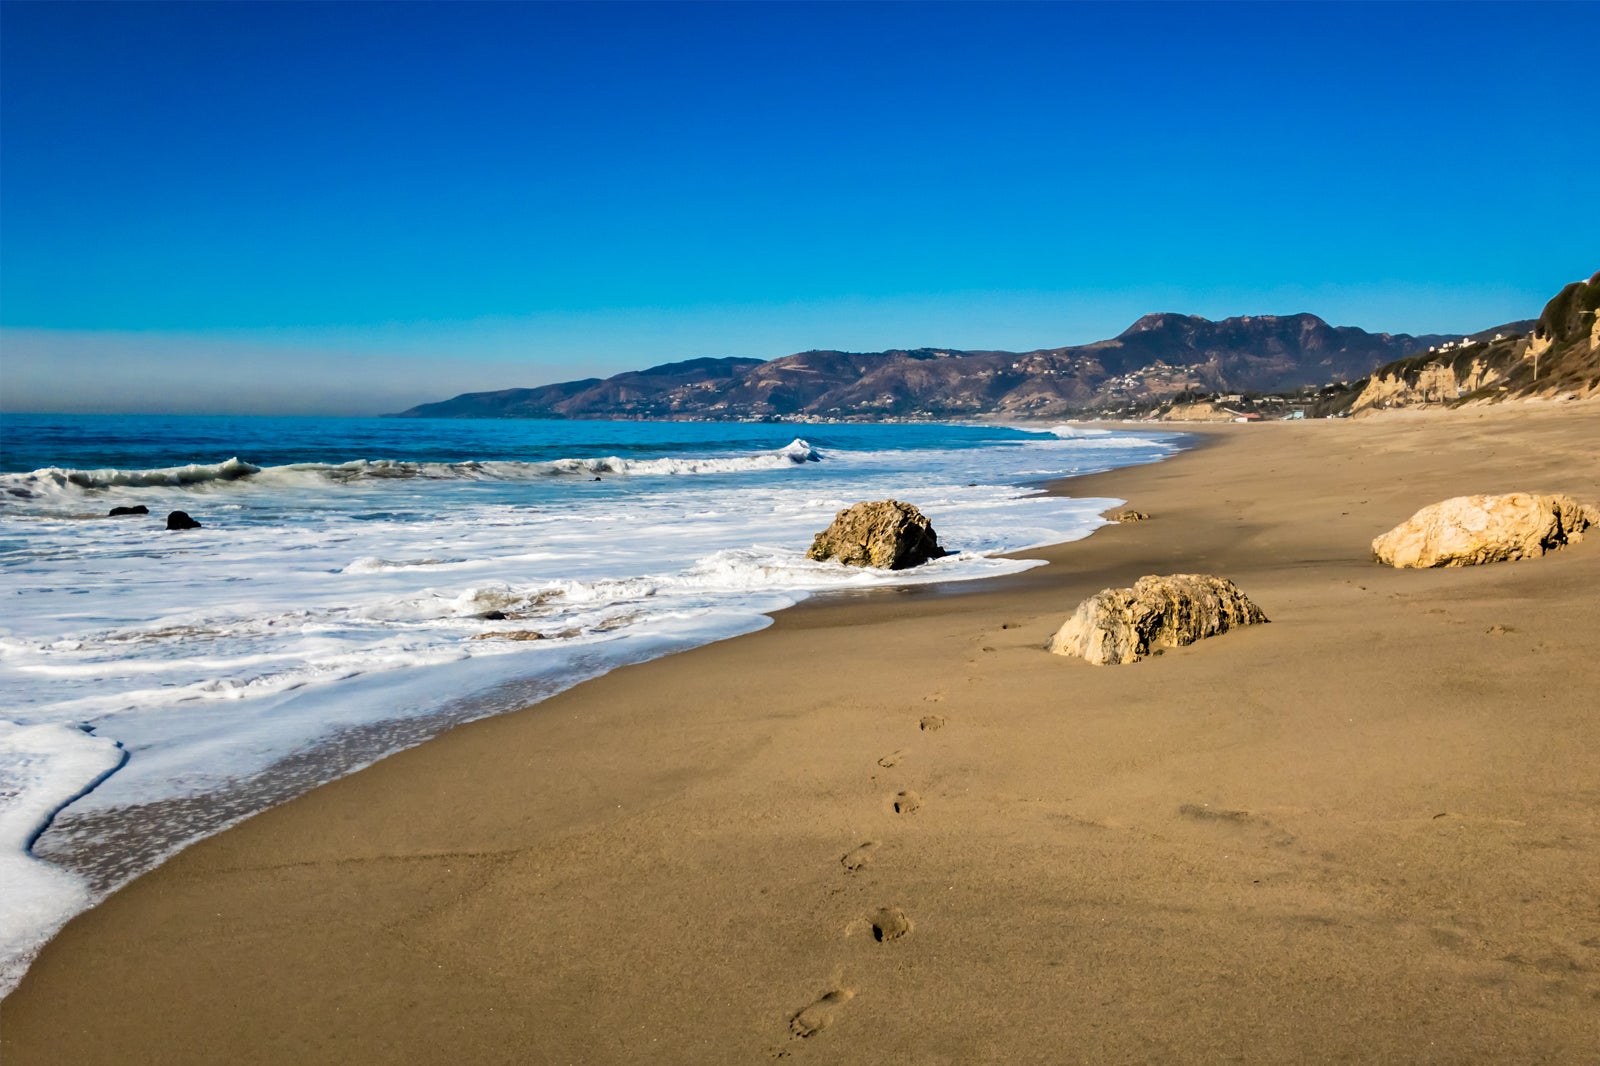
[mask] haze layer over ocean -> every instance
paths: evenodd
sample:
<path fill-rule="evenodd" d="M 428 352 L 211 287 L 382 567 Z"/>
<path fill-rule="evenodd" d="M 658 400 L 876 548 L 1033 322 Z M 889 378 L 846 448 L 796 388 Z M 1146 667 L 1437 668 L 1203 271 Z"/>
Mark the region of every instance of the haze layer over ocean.
<path fill-rule="evenodd" d="M 1032 566 L 995 553 L 1086 536 L 1112 501 L 1036 496 L 1028 486 L 1043 479 L 1157 460 L 1176 448 L 1176 435 L 926 424 L 803 426 L 689 423 L 5 416 L 0 461 L 0 803 L 0 862 L 9 896 L 0 931 L 0 992 L 13 986 L 37 946 L 74 913 L 186 843 L 459 722 L 516 708 L 616 667 L 763 627 L 765 614 L 818 591 L 993 576 Z M 889 495 L 918 504 L 956 555 L 894 576 L 805 560 L 811 537 L 844 505 Z M 204 528 L 168 533 L 163 519 L 173 509 L 192 514 Z M 149 516 L 106 517 L 110 507 L 143 505 Z"/>

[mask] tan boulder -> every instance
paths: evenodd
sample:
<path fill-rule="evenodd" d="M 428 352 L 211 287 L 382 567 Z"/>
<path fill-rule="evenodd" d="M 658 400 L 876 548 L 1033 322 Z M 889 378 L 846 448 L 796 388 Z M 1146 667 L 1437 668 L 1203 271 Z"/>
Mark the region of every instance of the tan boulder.
<path fill-rule="evenodd" d="M 1400 568 L 1420 568 L 1462 566 L 1535 557 L 1580 539 L 1584 529 L 1600 524 L 1600 512 L 1563 494 L 1514 493 L 1502 495 L 1473 495 L 1453 498 L 1425 507 L 1409 519 L 1371 542 L 1375 561 Z"/>
<path fill-rule="evenodd" d="M 846 565 L 874 567 L 895 570 L 908 568 L 945 554 L 929 521 L 915 506 L 891 499 L 859 503 L 840 511 L 827 529 L 817 534 L 807 554 L 812 559 L 820 561 L 833 558 Z"/>
<path fill-rule="evenodd" d="M 1093 664 L 1123 664 L 1138 661 L 1158 646 L 1178 647 L 1246 625 L 1268 622 L 1264 613 L 1229 580 L 1208 575 L 1179 574 L 1141 577 L 1131 588 L 1107 588 L 1083 601 L 1047 645 L 1052 653 L 1078 656 Z"/>

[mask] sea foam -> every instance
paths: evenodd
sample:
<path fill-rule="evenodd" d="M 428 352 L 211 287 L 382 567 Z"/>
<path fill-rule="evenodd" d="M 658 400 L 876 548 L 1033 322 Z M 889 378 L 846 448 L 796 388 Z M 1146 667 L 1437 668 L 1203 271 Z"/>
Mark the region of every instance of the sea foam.
<path fill-rule="evenodd" d="M 0 996 L 16 985 L 39 946 L 72 917 L 91 903 L 90 891 L 83 880 L 57 866 L 36 859 L 29 853 L 33 843 L 59 809 L 87 792 L 123 764 L 125 753 L 117 743 L 64 724 L 22 725 L 0 719 L 0 884 L 4 884 L 5 906 L 0 921 Z"/>

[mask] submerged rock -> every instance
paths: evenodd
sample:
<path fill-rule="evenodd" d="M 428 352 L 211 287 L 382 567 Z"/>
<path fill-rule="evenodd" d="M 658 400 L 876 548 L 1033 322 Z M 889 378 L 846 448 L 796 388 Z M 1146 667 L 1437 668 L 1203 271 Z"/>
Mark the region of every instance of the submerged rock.
<path fill-rule="evenodd" d="M 1268 622 L 1264 613 L 1229 580 L 1208 575 L 1179 574 L 1143 577 L 1130 588 L 1107 588 L 1083 601 L 1047 645 L 1052 653 L 1078 656 L 1093 664 L 1123 664 L 1138 661 L 1158 646 L 1178 647 L 1246 625 Z"/>
<path fill-rule="evenodd" d="M 492 639 L 522 641 L 533 641 L 546 639 L 545 634 L 534 631 L 516 630 L 512 631 L 493 631 L 476 634 L 470 639 L 479 640 L 488 640 Z"/>
<path fill-rule="evenodd" d="M 149 508 L 145 505 L 134 505 L 132 506 L 116 506 L 111 508 L 107 514 L 111 517 L 137 515 L 149 515 Z"/>
<path fill-rule="evenodd" d="M 1455 567 L 1535 557 L 1581 539 L 1583 530 L 1600 524 L 1600 511 L 1562 494 L 1513 493 L 1502 495 L 1479 495 L 1456 497 L 1422 508 L 1405 522 L 1372 541 L 1374 560 L 1399 568 Z"/>
<path fill-rule="evenodd" d="M 891 500 L 863 502 L 841 510 L 827 529 L 817 534 L 807 556 L 819 561 L 833 558 L 846 565 L 865 566 L 894 570 L 909 568 L 946 554 L 929 520 L 913 505 Z"/>
<path fill-rule="evenodd" d="M 166 527 L 168 531 L 195 529 L 202 528 L 202 524 L 183 511 L 173 511 L 167 516 Z"/>

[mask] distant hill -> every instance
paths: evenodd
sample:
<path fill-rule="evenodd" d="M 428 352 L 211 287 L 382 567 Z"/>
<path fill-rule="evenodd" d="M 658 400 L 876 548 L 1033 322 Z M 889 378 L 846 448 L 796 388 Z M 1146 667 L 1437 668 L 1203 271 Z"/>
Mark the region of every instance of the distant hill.
<path fill-rule="evenodd" d="M 866 420 L 889 417 L 1064 416 L 1198 391 L 1279 391 L 1361 378 L 1379 365 L 1454 338 L 1436 335 L 1372 334 L 1355 327 L 1334 327 L 1312 314 L 1237 317 L 1219 321 L 1176 314 L 1146 314 L 1116 338 L 1085 345 L 1023 352 L 923 349 L 876 352 L 808 351 L 766 361 L 745 358 L 697 359 L 599 379 L 587 379 L 538 387 L 467 394 L 403 411 L 399 417 L 755 419 L 796 416 Z"/>
<path fill-rule="evenodd" d="M 619 374 L 609 379 L 591 378 L 537 387 L 462 394 L 450 400 L 422 405 L 401 413 L 398 417 L 489 418 L 545 418 L 608 417 L 600 411 L 621 412 L 653 417 L 694 416 L 703 408 L 705 398 L 730 384 L 745 371 L 762 364 L 757 358 L 724 358 L 702 358 Z"/>
<path fill-rule="evenodd" d="M 1577 398 L 1600 395 L 1600 276 L 1599 272 L 1587 280 L 1570 283 L 1548 302 L 1539 319 L 1502 326 L 1493 336 L 1480 335 L 1445 344 L 1377 368 L 1367 380 L 1355 383 L 1346 402 L 1351 413 L 1407 406 L 1491 403 L 1518 398 L 1568 396 Z"/>

